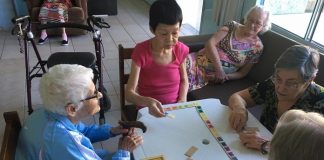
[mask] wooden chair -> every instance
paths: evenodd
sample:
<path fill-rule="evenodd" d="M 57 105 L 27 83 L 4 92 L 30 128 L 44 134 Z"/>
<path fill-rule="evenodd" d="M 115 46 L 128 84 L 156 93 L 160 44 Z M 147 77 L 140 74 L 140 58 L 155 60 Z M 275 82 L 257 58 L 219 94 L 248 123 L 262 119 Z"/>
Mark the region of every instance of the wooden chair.
<path fill-rule="evenodd" d="M 125 83 L 126 85 L 129 77 L 129 73 L 125 73 L 124 64 L 125 66 L 125 60 L 131 59 L 131 55 L 133 51 L 133 48 L 124 48 L 120 43 L 118 47 L 119 49 L 119 69 L 120 87 L 120 96 L 121 114 L 121 119 L 124 121 L 133 121 L 137 119 L 137 110 L 135 105 L 130 104 L 126 104 L 125 99 Z"/>
<path fill-rule="evenodd" d="M 3 115 L 6 123 L 4 135 L 2 144 L 1 148 L 1 152 L 0 159 L 3 160 L 11 160 L 15 159 L 15 153 L 18 140 L 19 133 L 21 128 L 21 125 L 18 114 L 16 111 L 12 111 L 10 112 L 4 112 Z"/>

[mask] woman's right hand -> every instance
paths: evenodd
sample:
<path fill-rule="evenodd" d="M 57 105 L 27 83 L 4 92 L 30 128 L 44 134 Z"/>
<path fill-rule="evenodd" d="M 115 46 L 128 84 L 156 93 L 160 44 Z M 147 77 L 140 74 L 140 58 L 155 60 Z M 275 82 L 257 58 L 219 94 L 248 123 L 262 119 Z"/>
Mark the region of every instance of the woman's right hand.
<path fill-rule="evenodd" d="M 223 83 L 227 80 L 228 80 L 227 76 L 223 69 L 219 69 L 221 70 L 216 70 L 215 73 L 215 77 L 214 82 L 217 83 Z"/>
<path fill-rule="evenodd" d="M 147 97 L 146 100 L 146 106 L 148 107 L 149 111 L 150 114 L 156 117 L 163 117 L 164 115 L 164 113 L 161 102 L 160 102 L 157 100 L 153 98 L 149 97 Z"/>
<path fill-rule="evenodd" d="M 242 130 L 246 124 L 248 118 L 247 116 L 247 112 L 246 108 L 235 108 L 231 110 L 229 118 L 230 126 L 235 130 L 238 132 L 242 131 Z"/>

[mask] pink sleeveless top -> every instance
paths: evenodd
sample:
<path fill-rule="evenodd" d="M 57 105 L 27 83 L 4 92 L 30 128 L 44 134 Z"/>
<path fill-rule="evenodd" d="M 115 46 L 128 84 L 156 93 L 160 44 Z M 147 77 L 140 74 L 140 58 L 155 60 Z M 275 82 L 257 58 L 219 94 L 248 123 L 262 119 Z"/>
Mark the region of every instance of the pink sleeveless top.
<path fill-rule="evenodd" d="M 157 64 L 153 59 L 150 44 L 150 39 L 141 43 L 137 44 L 132 54 L 132 59 L 135 63 L 137 65 L 141 68 L 139 77 L 138 86 L 138 92 L 140 95 L 154 98 L 158 100 L 163 104 L 173 103 L 177 102 L 180 86 L 180 65 L 182 64 L 189 52 L 189 48 L 181 42 L 178 42 L 173 49 L 173 61 L 170 63 L 165 65 Z"/>

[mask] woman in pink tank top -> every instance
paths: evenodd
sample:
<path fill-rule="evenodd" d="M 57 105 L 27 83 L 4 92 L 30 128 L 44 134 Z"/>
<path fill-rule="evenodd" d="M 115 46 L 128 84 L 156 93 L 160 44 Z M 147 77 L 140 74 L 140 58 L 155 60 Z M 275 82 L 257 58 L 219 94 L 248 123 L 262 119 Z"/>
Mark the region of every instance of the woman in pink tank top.
<path fill-rule="evenodd" d="M 182 18 L 182 11 L 176 1 L 170 0 L 172 1 L 157 0 L 151 5 L 150 12 L 150 27 L 151 31 L 154 35 L 154 37 L 141 43 L 137 44 L 132 54 L 132 63 L 130 76 L 126 88 L 125 96 L 128 101 L 135 104 L 139 107 L 149 107 L 149 113 L 156 117 L 162 117 L 164 113 L 162 108 L 162 104 L 167 104 L 186 101 L 186 99 L 188 88 L 188 79 L 185 64 L 185 59 L 189 52 L 189 48 L 178 40 Z"/>

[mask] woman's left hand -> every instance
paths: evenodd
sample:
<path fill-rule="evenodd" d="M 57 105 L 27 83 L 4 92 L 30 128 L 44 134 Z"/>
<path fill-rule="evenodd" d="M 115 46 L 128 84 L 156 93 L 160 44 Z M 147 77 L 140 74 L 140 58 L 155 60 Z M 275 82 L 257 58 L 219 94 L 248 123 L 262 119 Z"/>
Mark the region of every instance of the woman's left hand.
<path fill-rule="evenodd" d="M 131 152 L 135 149 L 140 145 L 143 143 L 143 137 L 139 135 L 135 134 L 137 133 L 133 133 L 131 134 L 130 134 L 124 137 L 121 137 L 119 140 L 119 149 L 121 149 Z"/>
<path fill-rule="evenodd" d="M 248 148 L 259 150 L 261 150 L 261 144 L 266 141 L 266 140 L 261 137 L 260 136 L 258 132 L 256 131 L 244 131 L 243 129 L 243 131 L 239 133 L 239 137 L 243 145 Z"/>
<path fill-rule="evenodd" d="M 110 131 L 112 134 L 117 135 L 125 133 L 128 133 L 130 131 L 127 129 L 122 128 L 122 126 L 118 126 L 116 127 L 112 127 Z"/>

